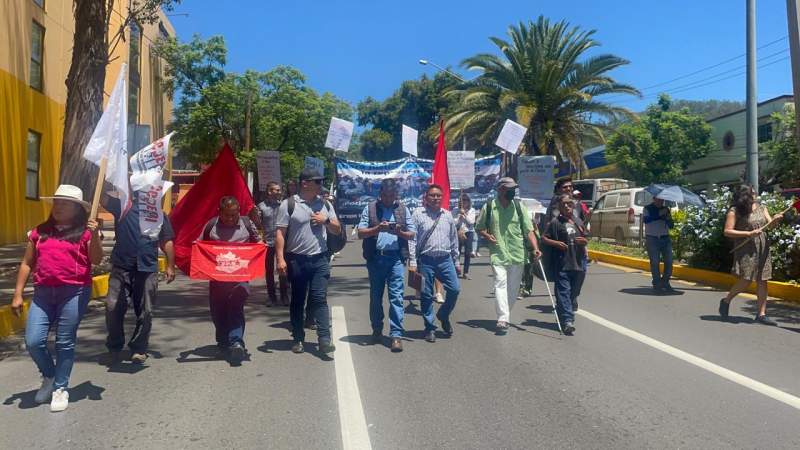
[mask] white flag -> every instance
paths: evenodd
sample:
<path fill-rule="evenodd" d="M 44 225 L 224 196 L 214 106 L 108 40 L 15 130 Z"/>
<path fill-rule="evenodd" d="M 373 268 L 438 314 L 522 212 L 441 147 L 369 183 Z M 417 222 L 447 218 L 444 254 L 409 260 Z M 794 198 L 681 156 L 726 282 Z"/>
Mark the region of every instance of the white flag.
<path fill-rule="evenodd" d="M 162 199 L 165 193 L 169 192 L 173 184 L 172 182 L 164 181 L 159 174 L 154 171 L 149 171 L 152 178 L 151 183 L 137 191 L 138 201 L 137 201 L 140 229 L 142 235 L 146 236 L 153 240 L 157 239 L 161 229 L 164 220 L 162 205 Z"/>
<path fill-rule="evenodd" d="M 333 117 L 331 119 L 328 133 L 325 144 L 325 147 L 338 151 L 347 152 L 351 141 L 354 127 L 354 123 L 349 121 Z"/>
<path fill-rule="evenodd" d="M 418 154 L 417 144 L 418 140 L 418 132 L 416 129 L 406 126 L 404 123 L 402 126 L 402 151 L 405 153 L 410 154 L 416 157 Z"/>
<path fill-rule="evenodd" d="M 105 180 L 111 183 L 116 189 L 119 196 L 122 216 L 130 208 L 128 172 L 127 133 L 127 111 L 126 90 L 127 64 L 123 63 L 106 108 L 103 113 L 82 156 L 96 165 L 100 166 L 102 159 L 107 159 L 107 165 Z"/>
<path fill-rule="evenodd" d="M 516 154 L 521 143 L 527 131 L 527 128 L 509 119 L 507 119 L 495 144 L 509 153 Z"/>
<path fill-rule="evenodd" d="M 168 151 L 170 139 L 174 133 L 173 132 L 157 140 L 141 149 L 130 158 L 130 163 L 133 173 L 142 172 L 154 169 L 163 169 L 167 162 L 168 156 Z"/>

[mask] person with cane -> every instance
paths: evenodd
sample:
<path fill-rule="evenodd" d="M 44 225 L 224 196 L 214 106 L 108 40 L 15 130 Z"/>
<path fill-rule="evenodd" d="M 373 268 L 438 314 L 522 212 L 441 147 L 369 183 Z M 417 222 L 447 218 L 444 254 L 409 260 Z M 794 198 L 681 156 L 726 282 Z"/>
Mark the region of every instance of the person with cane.
<path fill-rule="evenodd" d="M 543 235 L 543 243 L 553 248 L 552 257 L 556 298 L 556 309 L 559 321 L 563 326 L 563 334 L 572 336 L 575 330 L 573 304 L 577 304 L 577 299 L 580 294 L 585 277 L 586 269 L 585 261 L 586 255 L 585 248 L 588 244 L 584 225 L 581 220 L 573 215 L 575 204 L 573 198 L 568 194 L 563 194 L 558 197 L 559 216 L 549 221 Z"/>

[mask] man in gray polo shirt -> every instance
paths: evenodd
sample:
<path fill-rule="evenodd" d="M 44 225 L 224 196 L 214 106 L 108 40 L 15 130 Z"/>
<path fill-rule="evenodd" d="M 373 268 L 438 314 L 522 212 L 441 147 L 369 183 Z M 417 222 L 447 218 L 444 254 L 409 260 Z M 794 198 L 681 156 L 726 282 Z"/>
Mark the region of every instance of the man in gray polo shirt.
<path fill-rule="evenodd" d="M 275 286 L 275 261 L 276 263 L 275 241 L 277 213 L 280 205 L 282 195 L 280 184 L 270 180 L 266 187 L 266 199 L 258 204 L 257 215 L 264 234 L 264 240 L 268 247 L 268 253 L 266 261 L 266 282 L 268 295 L 267 304 L 268 307 L 278 304 Z M 280 306 L 288 306 L 288 282 L 285 276 L 279 274 Z"/>
<path fill-rule="evenodd" d="M 310 312 L 316 322 L 319 348 L 323 353 L 332 353 L 335 349 L 330 337 L 330 320 L 327 299 L 327 286 L 330 275 L 329 254 L 326 241 L 328 232 L 339 234 L 342 229 L 332 206 L 319 197 L 323 178 L 318 172 L 305 168 L 300 176 L 300 190 L 298 194 L 288 198 L 281 203 L 278 211 L 275 241 L 277 267 L 280 274 L 288 275 L 292 288 L 290 308 L 290 318 L 294 343 L 291 350 L 295 353 L 302 353 L 305 336 L 303 315 L 306 298 L 310 304 Z"/>

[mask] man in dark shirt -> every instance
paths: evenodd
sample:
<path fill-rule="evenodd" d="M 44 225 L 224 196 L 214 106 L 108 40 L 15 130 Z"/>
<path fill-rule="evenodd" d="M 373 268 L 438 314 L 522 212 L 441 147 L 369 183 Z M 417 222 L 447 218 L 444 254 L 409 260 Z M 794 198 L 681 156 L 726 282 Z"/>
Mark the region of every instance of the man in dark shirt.
<path fill-rule="evenodd" d="M 109 279 L 109 285 L 106 301 L 106 323 L 108 334 L 106 345 L 112 356 L 112 361 L 117 361 L 125 342 L 124 319 L 128 306 L 132 303 L 136 317 L 136 326 L 128 345 L 131 351 L 131 361 L 142 365 L 147 359 L 147 350 L 152 320 L 152 308 L 156 298 L 158 283 L 158 251 L 159 245 L 167 257 L 166 277 L 167 283 L 171 283 L 175 277 L 173 240 L 174 234 L 169 219 L 165 216 L 157 237 L 153 239 L 143 234 L 140 228 L 139 217 L 139 192 L 135 191 L 132 196 L 133 204 L 123 216 L 119 199 L 108 197 L 104 198 L 103 206 L 115 217 L 115 243 L 111 257 L 112 268 Z"/>
<path fill-rule="evenodd" d="M 556 307 L 559 320 L 563 325 L 564 334 L 572 335 L 575 330 L 574 321 L 574 312 L 577 307 L 577 299 L 580 293 L 585 276 L 585 262 L 586 254 L 585 247 L 588 243 L 585 237 L 585 230 L 582 221 L 572 215 L 575 204 L 571 196 L 563 193 L 558 199 L 559 216 L 551 220 L 545 230 L 543 237 L 544 244 L 553 248 L 552 263 L 555 274 Z"/>

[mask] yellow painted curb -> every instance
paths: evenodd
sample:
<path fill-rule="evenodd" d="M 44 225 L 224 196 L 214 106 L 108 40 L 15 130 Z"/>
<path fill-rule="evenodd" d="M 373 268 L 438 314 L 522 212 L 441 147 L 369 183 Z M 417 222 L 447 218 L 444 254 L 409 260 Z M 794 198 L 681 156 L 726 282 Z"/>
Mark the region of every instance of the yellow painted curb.
<path fill-rule="evenodd" d="M 678 278 L 724 289 L 728 289 L 737 281 L 736 277 L 730 274 L 701 269 L 691 268 L 685 265 L 675 264 L 673 268 L 673 276 Z M 640 269 L 649 272 L 650 268 L 648 260 L 609 253 L 589 250 L 590 259 L 616 265 Z M 800 302 L 800 286 L 789 283 L 768 281 L 768 296 L 794 302 Z M 756 293 L 755 282 L 748 287 L 748 292 Z"/>

